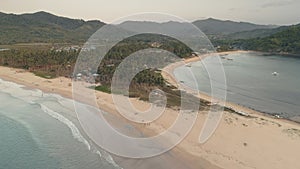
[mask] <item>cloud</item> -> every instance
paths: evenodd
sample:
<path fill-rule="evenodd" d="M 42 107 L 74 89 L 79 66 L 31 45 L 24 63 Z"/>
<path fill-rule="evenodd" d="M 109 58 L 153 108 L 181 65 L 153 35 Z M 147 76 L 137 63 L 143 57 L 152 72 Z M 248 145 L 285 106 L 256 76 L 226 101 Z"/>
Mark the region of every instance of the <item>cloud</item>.
<path fill-rule="evenodd" d="M 276 1 L 268 2 L 262 5 L 261 7 L 263 8 L 278 7 L 287 6 L 295 3 L 299 0 L 282 0 L 278 1 L 278 0 Z"/>

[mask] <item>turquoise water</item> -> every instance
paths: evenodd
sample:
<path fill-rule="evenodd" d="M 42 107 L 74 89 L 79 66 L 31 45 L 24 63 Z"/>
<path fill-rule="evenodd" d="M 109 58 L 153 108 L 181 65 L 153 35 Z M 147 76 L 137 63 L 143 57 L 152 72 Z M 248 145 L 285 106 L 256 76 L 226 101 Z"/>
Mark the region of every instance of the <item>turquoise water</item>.
<path fill-rule="evenodd" d="M 221 60 L 225 71 L 227 84 L 227 89 L 220 86 L 217 90 L 217 94 L 225 90 L 227 91 L 227 101 L 233 102 L 254 109 L 270 114 L 277 115 L 296 121 L 300 122 L 300 61 L 300 57 L 294 57 L 274 55 L 267 56 L 257 53 L 248 53 L 246 54 L 235 54 L 224 56 Z M 191 69 L 195 76 L 199 85 L 197 89 L 209 94 L 211 90 L 209 76 L 201 62 L 197 62 L 192 64 L 190 68 L 185 66 L 178 68 L 174 71 L 176 78 L 182 80 L 187 86 L 193 78 L 189 77 L 188 69 Z M 214 62 L 216 58 L 212 57 L 207 57 L 205 60 L 205 64 L 213 69 L 219 69 Z M 278 72 L 277 76 L 272 75 L 273 72 Z M 219 83 L 217 79 L 213 82 Z M 194 85 L 189 87 L 196 88 Z"/>
<path fill-rule="evenodd" d="M 37 90 L 27 90 L 18 85 L 0 80 L 0 165 L 0 169 L 81 169 L 85 168 L 92 169 L 115 169 L 120 168 L 113 160 L 111 156 L 94 145 L 84 134 L 79 126 L 76 116 L 73 109 L 73 105 L 72 101 L 52 94 L 42 94 L 42 92 Z"/>
<path fill-rule="evenodd" d="M 55 168 L 59 168 L 59 160 L 49 156 L 47 152 L 40 148 L 38 144 L 32 139 L 31 135 L 28 131 L 23 125 L 16 121 L 0 114 L 0 127 L 1 139 L 0 144 L 1 150 L 0 148 L 1 160 L 1 168 Z"/>

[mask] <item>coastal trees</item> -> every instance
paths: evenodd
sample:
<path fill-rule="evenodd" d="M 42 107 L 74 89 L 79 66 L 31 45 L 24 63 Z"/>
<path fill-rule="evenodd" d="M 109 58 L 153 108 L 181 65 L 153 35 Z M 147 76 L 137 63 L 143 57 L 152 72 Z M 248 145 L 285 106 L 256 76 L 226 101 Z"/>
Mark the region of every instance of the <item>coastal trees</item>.
<path fill-rule="evenodd" d="M 11 50 L 1 51 L 0 54 L 0 65 L 29 70 L 39 76 L 46 78 L 52 78 L 62 76 L 72 77 L 74 67 L 78 56 L 81 50 L 78 48 L 73 49 L 72 47 L 68 46 L 66 47 L 62 44 L 45 44 L 45 46 L 26 45 L 24 46 L 14 45 L 7 47 Z M 88 65 L 86 65 L 86 72 L 77 72 L 86 76 L 90 76 L 96 73 L 97 75 L 95 80 L 103 86 L 95 88 L 110 93 L 110 89 L 112 78 L 116 69 L 125 58 L 134 53 L 141 50 L 150 48 L 168 51 L 175 54 L 180 58 L 184 58 L 192 56 L 193 51 L 178 40 L 163 35 L 145 34 L 140 34 L 124 40 L 115 45 L 106 55 L 99 65 L 97 70 L 90 70 Z M 130 87 L 130 96 L 137 97 L 146 99 L 151 91 L 158 88 L 165 91 L 170 86 L 167 86 L 159 70 L 151 68 L 147 68 L 147 65 L 144 70 L 138 73 L 131 82 Z M 88 53 L 98 49 L 90 49 L 88 50 L 82 50 L 86 60 L 91 55 Z M 171 93 L 168 96 L 175 98 L 179 93 L 172 90 L 167 90 Z M 139 63 L 133 60 L 132 65 Z M 131 68 L 136 66 L 133 66 L 128 68 Z"/>
<path fill-rule="evenodd" d="M 39 76 L 43 74 L 48 77 L 66 76 L 70 76 L 72 71 L 70 66 L 75 64 L 79 51 L 58 51 L 47 49 L 25 48 L 13 48 L 13 49 L 0 52 L 0 65 L 5 66 L 30 70 L 35 73 L 38 72 Z"/>

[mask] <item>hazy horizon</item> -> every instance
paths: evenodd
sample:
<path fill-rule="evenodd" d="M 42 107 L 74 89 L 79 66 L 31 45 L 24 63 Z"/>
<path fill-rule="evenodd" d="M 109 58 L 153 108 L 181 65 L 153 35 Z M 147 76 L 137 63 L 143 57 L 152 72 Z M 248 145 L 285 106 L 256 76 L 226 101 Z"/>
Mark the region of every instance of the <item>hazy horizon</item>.
<path fill-rule="evenodd" d="M 132 15 L 139 13 L 148 12 L 164 13 L 177 16 L 191 22 L 197 20 L 212 18 L 223 20 L 230 20 L 240 22 L 249 22 L 257 24 L 289 25 L 298 24 L 300 22 L 298 6 L 300 5 L 300 1 L 294 0 L 255 0 L 251 1 L 229 0 L 223 1 L 211 0 L 209 1 L 195 0 L 176 2 L 170 0 L 160 1 L 156 0 L 148 1 L 133 0 L 129 1 L 113 0 L 109 1 L 97 0 L 76 1 L 66 0 L 62 1 L 50 0 L 41 1 L 37 0 L 18 1 L 16 0 L 3 0 L 0 10 L 1 12 L 18 14 L 29 13 L 34 13 L 40 11 L 45 11 L 60 16 L 77 19 L 92 20 L 99 20 L 106 23 L 110 23 L 125 16 Z"/>

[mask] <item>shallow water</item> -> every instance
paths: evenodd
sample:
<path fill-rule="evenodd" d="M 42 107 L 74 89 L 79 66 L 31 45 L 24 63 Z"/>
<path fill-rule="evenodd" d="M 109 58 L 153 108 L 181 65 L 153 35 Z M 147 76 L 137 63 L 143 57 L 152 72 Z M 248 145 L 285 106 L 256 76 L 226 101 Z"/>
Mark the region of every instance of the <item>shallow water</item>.
<path fill-rule="evenodd" d="M 94 169 L 98 168 L 113 169 L 120 168 L 113 160 L 109 154 L 95 146 L 84 134 L 80 127 L 73 109 L 73 104 L 71 100 L 63 98 L 57 95 L 49 94 L 43 94 L 38 90 L 27 90 L 16 84 L 0 80 L 0 132 L 1 136 L 0 141 L 0 169 L 38 169 L 42 168 L 55 169 L 59 168 L 68 169 L 80 169 L 85 168 Z"/>
<path fill-rule="evenodd" d="M 300 122 L 300 61 L 300 57 L 279 56 L 277 55 L 264 56 L 258 53 L 247 53 L 245 54 L 235 54 L 224 56 L 221 60 L 225 71 L 227 84 L 227 89 L 222 87 L 218 88 L 219 92 L 223 90 L 227 90 L 227 101 L 228 101 L 243 105 L 266 113 L 279 115 L 292 120 Z M 209 94 L 211 91 L 209 76 L 201 62 L 191 63 L 191 67 L 184 66 L 176 69 L 174 72 L 176 78 L 182 81 L 187 85 L 191 84 L 192 77 L 188 74 L 189 68 L 193 71 L 199 87 L 189 86 Z M 213 69 L 220 69 L 214 64 L 209 63 L 213 63 L 214 57 L 207 57 L 205 60 L 206 65 Z M 272 75 L 273 72 L 278 72 L 277 76 Z M 213 83 L 218 83 L 218 80 L 214 80 Z"/>

